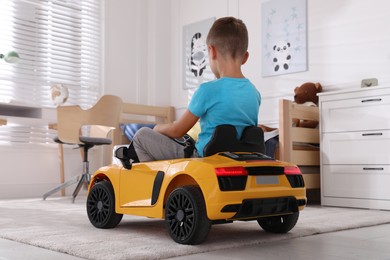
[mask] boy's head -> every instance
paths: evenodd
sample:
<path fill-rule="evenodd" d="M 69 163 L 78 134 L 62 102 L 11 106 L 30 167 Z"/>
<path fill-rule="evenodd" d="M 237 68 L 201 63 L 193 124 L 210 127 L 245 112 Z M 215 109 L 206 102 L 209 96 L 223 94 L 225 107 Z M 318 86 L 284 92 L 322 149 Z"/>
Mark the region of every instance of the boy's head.
<path fill-rule="evenodd" d="M 234 59 L 243 58 L 247 51 L 248 47 L 248 32 L 246 27 L 242 20 L 232 17 L 224 17 L 216 20 L 212 26 L 209 32 L 206 40 L 206 44 L 214 46 L 223 56 L 227 55 Z"/>

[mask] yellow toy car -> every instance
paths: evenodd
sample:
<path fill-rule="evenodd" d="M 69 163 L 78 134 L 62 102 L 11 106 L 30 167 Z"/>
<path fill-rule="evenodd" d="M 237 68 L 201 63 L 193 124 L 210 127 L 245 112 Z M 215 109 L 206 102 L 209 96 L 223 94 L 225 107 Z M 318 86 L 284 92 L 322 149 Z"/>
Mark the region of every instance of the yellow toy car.
<path fill-rule="evenodd" d="M 306 206 L 306 192 L 302 175 L 298 167 L 294 164 L 274 160 L 260 152 L 218 152 L 212 155 L 201 158 L 189 158 L 161 161 L 157 161 L 131 164 L 125 155 L 127 147 L 122 147 L 117 150 L 117 157 L 123 160 L 123 166 L 113 165 L 103 167 L 96 171 L 92 177 L 88 191 L 87 206 L 87 213 L 90 221 L 96 228 L 112 228 L 118 225 L 124 214 L 134 215 L 165 219 L 166 226 L 172 239 L 181 244 L 199 244 L 206 239 L 212 224 L 232 222 L 236 220 L 256 220 L 266 232 L 285 233 L 291 230 L 295 225 L 299 216 L 299 211 Z"/>

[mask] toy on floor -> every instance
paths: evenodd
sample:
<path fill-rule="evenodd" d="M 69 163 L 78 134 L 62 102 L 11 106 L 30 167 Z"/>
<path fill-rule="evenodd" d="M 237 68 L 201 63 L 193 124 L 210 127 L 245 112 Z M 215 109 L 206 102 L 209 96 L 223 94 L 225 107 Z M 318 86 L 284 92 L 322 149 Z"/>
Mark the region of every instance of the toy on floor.
<path fill-rule="evenodd" d="M 89 220 L 96 228 L 114 228 L 119 224 L 124 214 L 164 219 L 169 234 L 174 241 L 181 244 L 200 244 L 206 239 L 213 224 L 255 220 L 265 232 L 285 233 L 291 230 L 297 222 L 300 212 L 306 205 L 306 192 L 302 175 L 298 167 L 291 163 L 274 160 L 264 154 L 263 131 L 258 127 L 250 127 L 245 130 L 241 140 L 236 140 L 235 127 L 226 125 L 217 127 L 213 139 L 205 148 L 204 158 L 186 158 L 172 160 L 132 163 L 127 153 L 127 147 L 119 147 L 115 155 L 122 161 L 123 165 L 112 165 L 100 168 L 93 175 L 90 182 L 86 207 Z"/>

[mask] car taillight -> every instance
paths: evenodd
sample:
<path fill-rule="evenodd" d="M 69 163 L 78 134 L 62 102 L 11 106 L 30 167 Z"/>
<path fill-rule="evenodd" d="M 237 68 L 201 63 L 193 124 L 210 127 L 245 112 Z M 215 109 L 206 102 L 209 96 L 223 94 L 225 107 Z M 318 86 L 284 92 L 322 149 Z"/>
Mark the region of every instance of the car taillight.
<path fill-rule="evenodd" d="M 296 166 L 287 166 L 285 167 L 284 168 L 284 173 L 287 175 L 297 175 L 301 174 L 301 173 L 300 169 Z"/>
<path fill-rule="evenodd" d="M 215 168 L 215 172 L 218 177 L 231 176 L 247 176 L 248 174 L 247 170 L 243 167 L 224 167 L 222 168 Z"/>

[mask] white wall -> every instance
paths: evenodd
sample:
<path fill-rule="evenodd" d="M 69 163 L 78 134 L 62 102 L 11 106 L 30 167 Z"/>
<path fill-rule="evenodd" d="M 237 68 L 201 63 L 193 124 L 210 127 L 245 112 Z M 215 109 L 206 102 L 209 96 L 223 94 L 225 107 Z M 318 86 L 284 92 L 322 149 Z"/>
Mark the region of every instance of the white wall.
<path fill-rule="evenodd" d="M 59 162 L 56 145 L 46 145 L 21 144 L 9 146 L 0 145 L 1 159 L 0 199 L 22 198 L 33 197 L 42 197 L 44 193 L 56 187 L 60 184 Z M 79 151 L 68 146 L 64 148 L 65 170 L 65 180 L 69 180 L 74 176 L 81 175 L 83 170 L 81 158 Z M 99 154 L 97 148 L 90 151 L 90 168 L 92 172 L 98 168 Z M 74 185 L 66 189 L 66 195 L 71 195 L 76 186 Z M 59 196 L 59 192 L 48 198 Z M 80 192 L 81 195 L 87 191 L 83 189 Z"/>
<path fill-rule="evenodd" d="M 171 16 L 169 1 L 149 0 L 116 0 L 114 1 L 106 1 L 105 20 L 105 70 L 104 77 L 105 93 L 121 96 L 124 101 L 134 103 L 158 105 L 170 105 L 170 76 L 171 32 L 170 24 Z"/>
<path fill-rule="evenodd" d="M 261 74 L 261 11 L 263 0 L 197 0 L 117 0 L 107 2 L 106 32 L 106 92 L 121 95 L 125 101 L 148 104 L 169 104 L 177 107 L 177 115 L 181 114 L 188 104 L 188 91 L 182 89 L 182 29 L 184 25 L 213 17 L 220 17 L 230 15 L 241 18 L 247 25 L 250 36 L 249 50 L 251 58 L 243 68 L 245 75 L 252 80 L 262 94 L 263 100 L 259 116 L 259 122 L 276 126 L 278 118 L 277 104 L 280 98 L 293 98 L 293 88 L 307 81 L 319 81 L 323 86 L 325 91 L 350 87 L 359 87 L 361 79 L 374 77 L 378 78 L 380 83 L 390 82 L 389 70 L 390 61 L 390 2 L 385 0 L 368 1 L 364 0 L 308 0 L 308 71 L 279 76 L 263 78 Z"/>
<path fill-rule="evenodd" d="M 184 108 L 186 104 L 186 92 L 181 89 L 181 74 L 182 70 L 181 57 L 181 30 L 184 25 L 214 16 L 218 18 L 222 16 L 231 15 L 241 18 L 247 25 L 250 39 L 249 47 L 250 59 L 243 68 L 245 76 L 250 78 L 260 91 L 263 97 L 263 102 L 260 110 L 259 121 L 266 124 L 273 125 L 277 124 L 278 116 L 277 104 L 280 98 L 293 98 L 293 89 L 304 82 L 311 81 L 321 82 L 325 91 L 349 87 L 360 87 L 361 79 L 374 77 L 378 78 L 380 83 L 389 82 L 390 78 L 390 10 L 390 2 L 385 0 L 368 1 L 364 0 L 330 0 L 326 1 L 318 0 L 308 0 L 308 71 L 280 76 L 263 78 L 261 74 L 261 7 L 264 0 L 224 0 L 214 1 L 200 0 L 196 1 L 186 0 L 172 0 L 172 31 L 173 47 L 172 60 L 172 86 L 171 90 L 172 104 L 178 108 Z"/>

